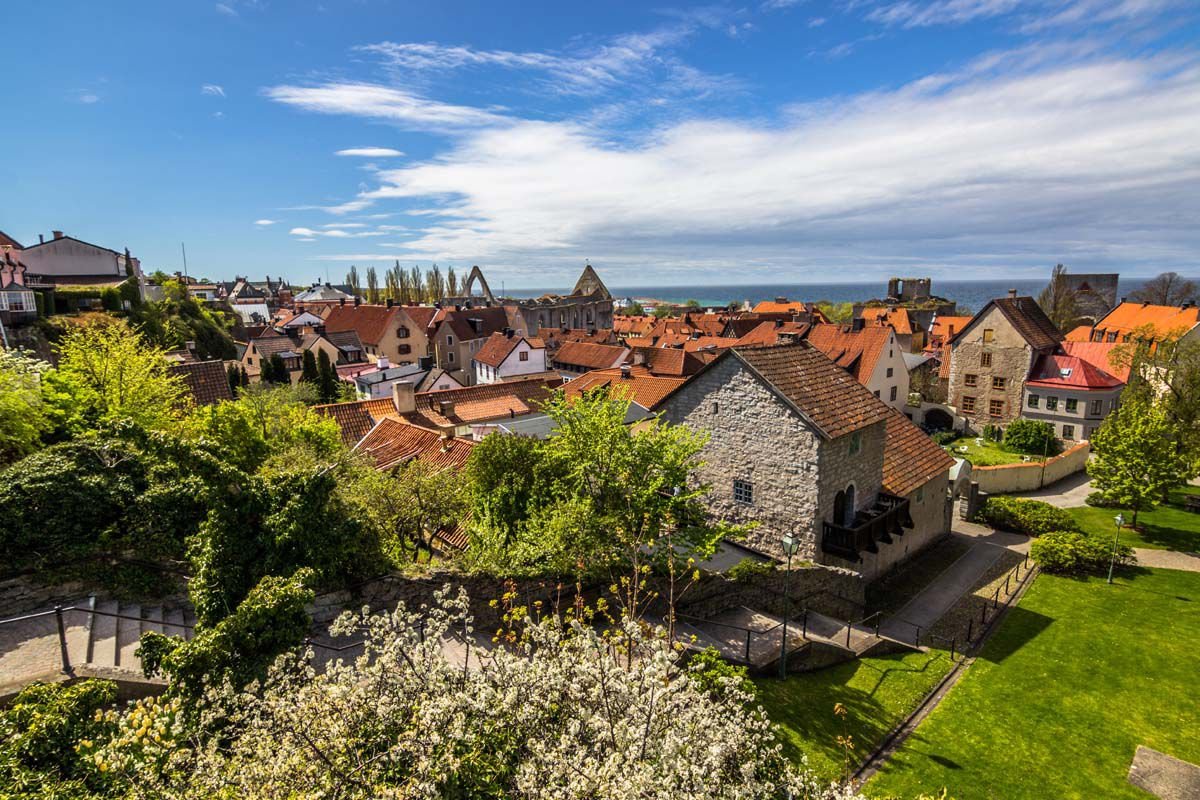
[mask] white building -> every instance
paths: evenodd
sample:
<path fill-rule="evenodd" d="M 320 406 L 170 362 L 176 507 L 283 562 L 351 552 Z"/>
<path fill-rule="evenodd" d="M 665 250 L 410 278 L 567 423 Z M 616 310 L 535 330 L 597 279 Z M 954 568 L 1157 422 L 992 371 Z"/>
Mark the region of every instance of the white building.
<path fill-rule="evenodd" d="M 548 370 L 545 344 L 541 339 L 522 336 L 507 328 L 504 332 L 493 333 L 473 356 L 473 364 L 476 384 L 496 383 L 517 376 L 540 374 Z"/>

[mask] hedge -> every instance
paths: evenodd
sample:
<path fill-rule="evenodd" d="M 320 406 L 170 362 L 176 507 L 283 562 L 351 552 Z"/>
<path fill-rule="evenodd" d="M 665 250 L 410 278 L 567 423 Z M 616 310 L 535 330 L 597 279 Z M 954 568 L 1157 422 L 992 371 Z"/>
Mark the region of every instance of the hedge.
<path fill-rule="evenodd" d="M 1105 537 L 1071 531 L 1051 531 L 1031 543 L 1030 556 L 1046 572 L 1060 574 L 1104 573 L 1113 557 L 1113 543 Z M 1116 564 L 1134 563 L 1133 549 L 1126 545 L 1117 544 L 1115 556 Z"/>
<path fill-rule="evenodd" d="M 1053 531 L 1078 531 L 1078 526 L 1069 512 L 1041 501 L 1001 496 L 989 498 L 978 513 L 976 519 L 998 529 L 1037 536 Z"/>

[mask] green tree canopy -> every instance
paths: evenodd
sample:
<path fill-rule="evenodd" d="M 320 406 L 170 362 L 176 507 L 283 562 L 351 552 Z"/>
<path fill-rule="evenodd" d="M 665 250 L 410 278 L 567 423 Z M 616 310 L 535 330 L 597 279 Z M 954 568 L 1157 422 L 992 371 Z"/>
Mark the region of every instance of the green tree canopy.
<path fill-rule="evenodd" d="M 43 402 L 42 389 L 43 376 L 50 370 L 50 365 L 21 350 L 0 350 L 0 466 L 10 463 L 34 451 L 42 436 L 51 429 L 52 425 Z"/>

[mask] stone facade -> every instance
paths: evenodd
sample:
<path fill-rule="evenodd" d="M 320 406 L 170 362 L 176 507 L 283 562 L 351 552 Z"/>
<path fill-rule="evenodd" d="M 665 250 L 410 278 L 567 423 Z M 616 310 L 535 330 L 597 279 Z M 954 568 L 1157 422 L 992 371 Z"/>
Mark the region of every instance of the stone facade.
<path fill-rule="evenodd" d="M 999 309 L 992 307 L 953 343 L 948 391 L 948 400 L 976 431 L 986 424 L 1006 424 L 1020 416 L 1024 383 L 1038 354 L 1012 326 Z M 996 382 L 998 378 L 1003 380 L 1003 388 L 997 388 Z"/>
<path fill-rule="evenodd" d="M 880 546 L 878 553 L 863 552 L 861 563 L 845 566 L 857 569 L 868 582 L 884 575 L 896 565 L 916 554 L 949 532 L 951 524 L 953 506 L 949 494 L 949 473 L 942 473 L 906 496 L 914 526 L 911 530 L 907 530 L 890 545 Z M 836 564 L 839 560 L 831 557 L 828 562 Z"/>
<path fill-rule="evenodd" d="M 885 423 L 879 422 L 831 441 L 821 441 L 818 450 L 819 461 L 818 500 L 817 517 L 814 521 L 814 537 L 820 542 L 822 521 L 846 524 L 843 520 L 836 519 L 835 503 L 838 492 L 842 492 L 849 496 L 852 490 L 854 501 L 849 513 L 870 506 L 882 489 L 884 447 L 886 442 Z"/>

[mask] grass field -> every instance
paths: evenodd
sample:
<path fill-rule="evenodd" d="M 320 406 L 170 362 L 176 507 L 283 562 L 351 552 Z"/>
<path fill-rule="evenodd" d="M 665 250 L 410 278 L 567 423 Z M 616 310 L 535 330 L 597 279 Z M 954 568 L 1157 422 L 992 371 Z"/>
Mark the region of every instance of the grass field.
<path fill-rule="evenodd" d="M 1196 683 L 1200 668 L 1200 573 L 1133 568 L 1125 571 L 1111 587 L 1102 578 L 1078 579 L 1041 575 L 986 645 L 978 660 L 867 788 L 868 797 L 909 797 L 946 788 L 956 800 L 1013 800 L 1017 798 L 1124 798 L 1144 800 L 1148 795 L 1126 783 L 1126 774 L 1139 743 L 1188 761 L 1200 763 L 1200 705 L 1196 701 Z"/>
<path fill-rule="evenodd" d="M 844 733 L 852 738 L 854 749 L 851 761 L 855 765 L 871 752 L 887 733 L 912 710 L 952 666 L 947 653 L 939 650 L 926 653 L 916 652 L 861 659 L 814 672 L 792 675 L 783 681 L 773 678 L 756 679 L 760 700 L 772 720 L 778 724 L 785 751 L 794 760 L 802 753 L 807 755 L 810 767 L 830 781 L 842 777 L 844 752 L 835 740 Z M 844 722 L 834 715 L 834 705 L 843 704 L 848 712 Z"/>
<path fill-rule="evenodd" d="M 999 443 L 984 440 L 982 445 L 976 444 L 976 437 L 960 437 L 944 447 L 952 456 L 965 458 L 971 462 L 973 466 L 991 466 L 1014 463 L 1021 463 L 1025 457 L 1023 454 L 1006 451 Z M 1031 461 L 1041 462 L 1040 457 L 1034 456 Z M 960 452 L 959 447 L 965 447 L 967 452 Z"/>
<path fill-rule="evenodd" d="M 1140 512 L 1138 516 L 1139 531 L 1124 527 L 1119 541 L 1132 547 L 1173 550 L 1187 552 L 1200 552 L 1200 514 L 1189 512 L 1183 509 L 1183 494 L 1200 494 L 1200 487 L 1189 486 L 1172 492 L 1170 504 L 1159 506 L 1152 510 Z M 1115 529 L 1114 518 L 1119 511 L 1124 514 L 1127 524 L 1132 518 L 1132 513 L 1125 510 L 1084 506 L 1068 509 L 1083 530 L 1111 537 Z"/>

